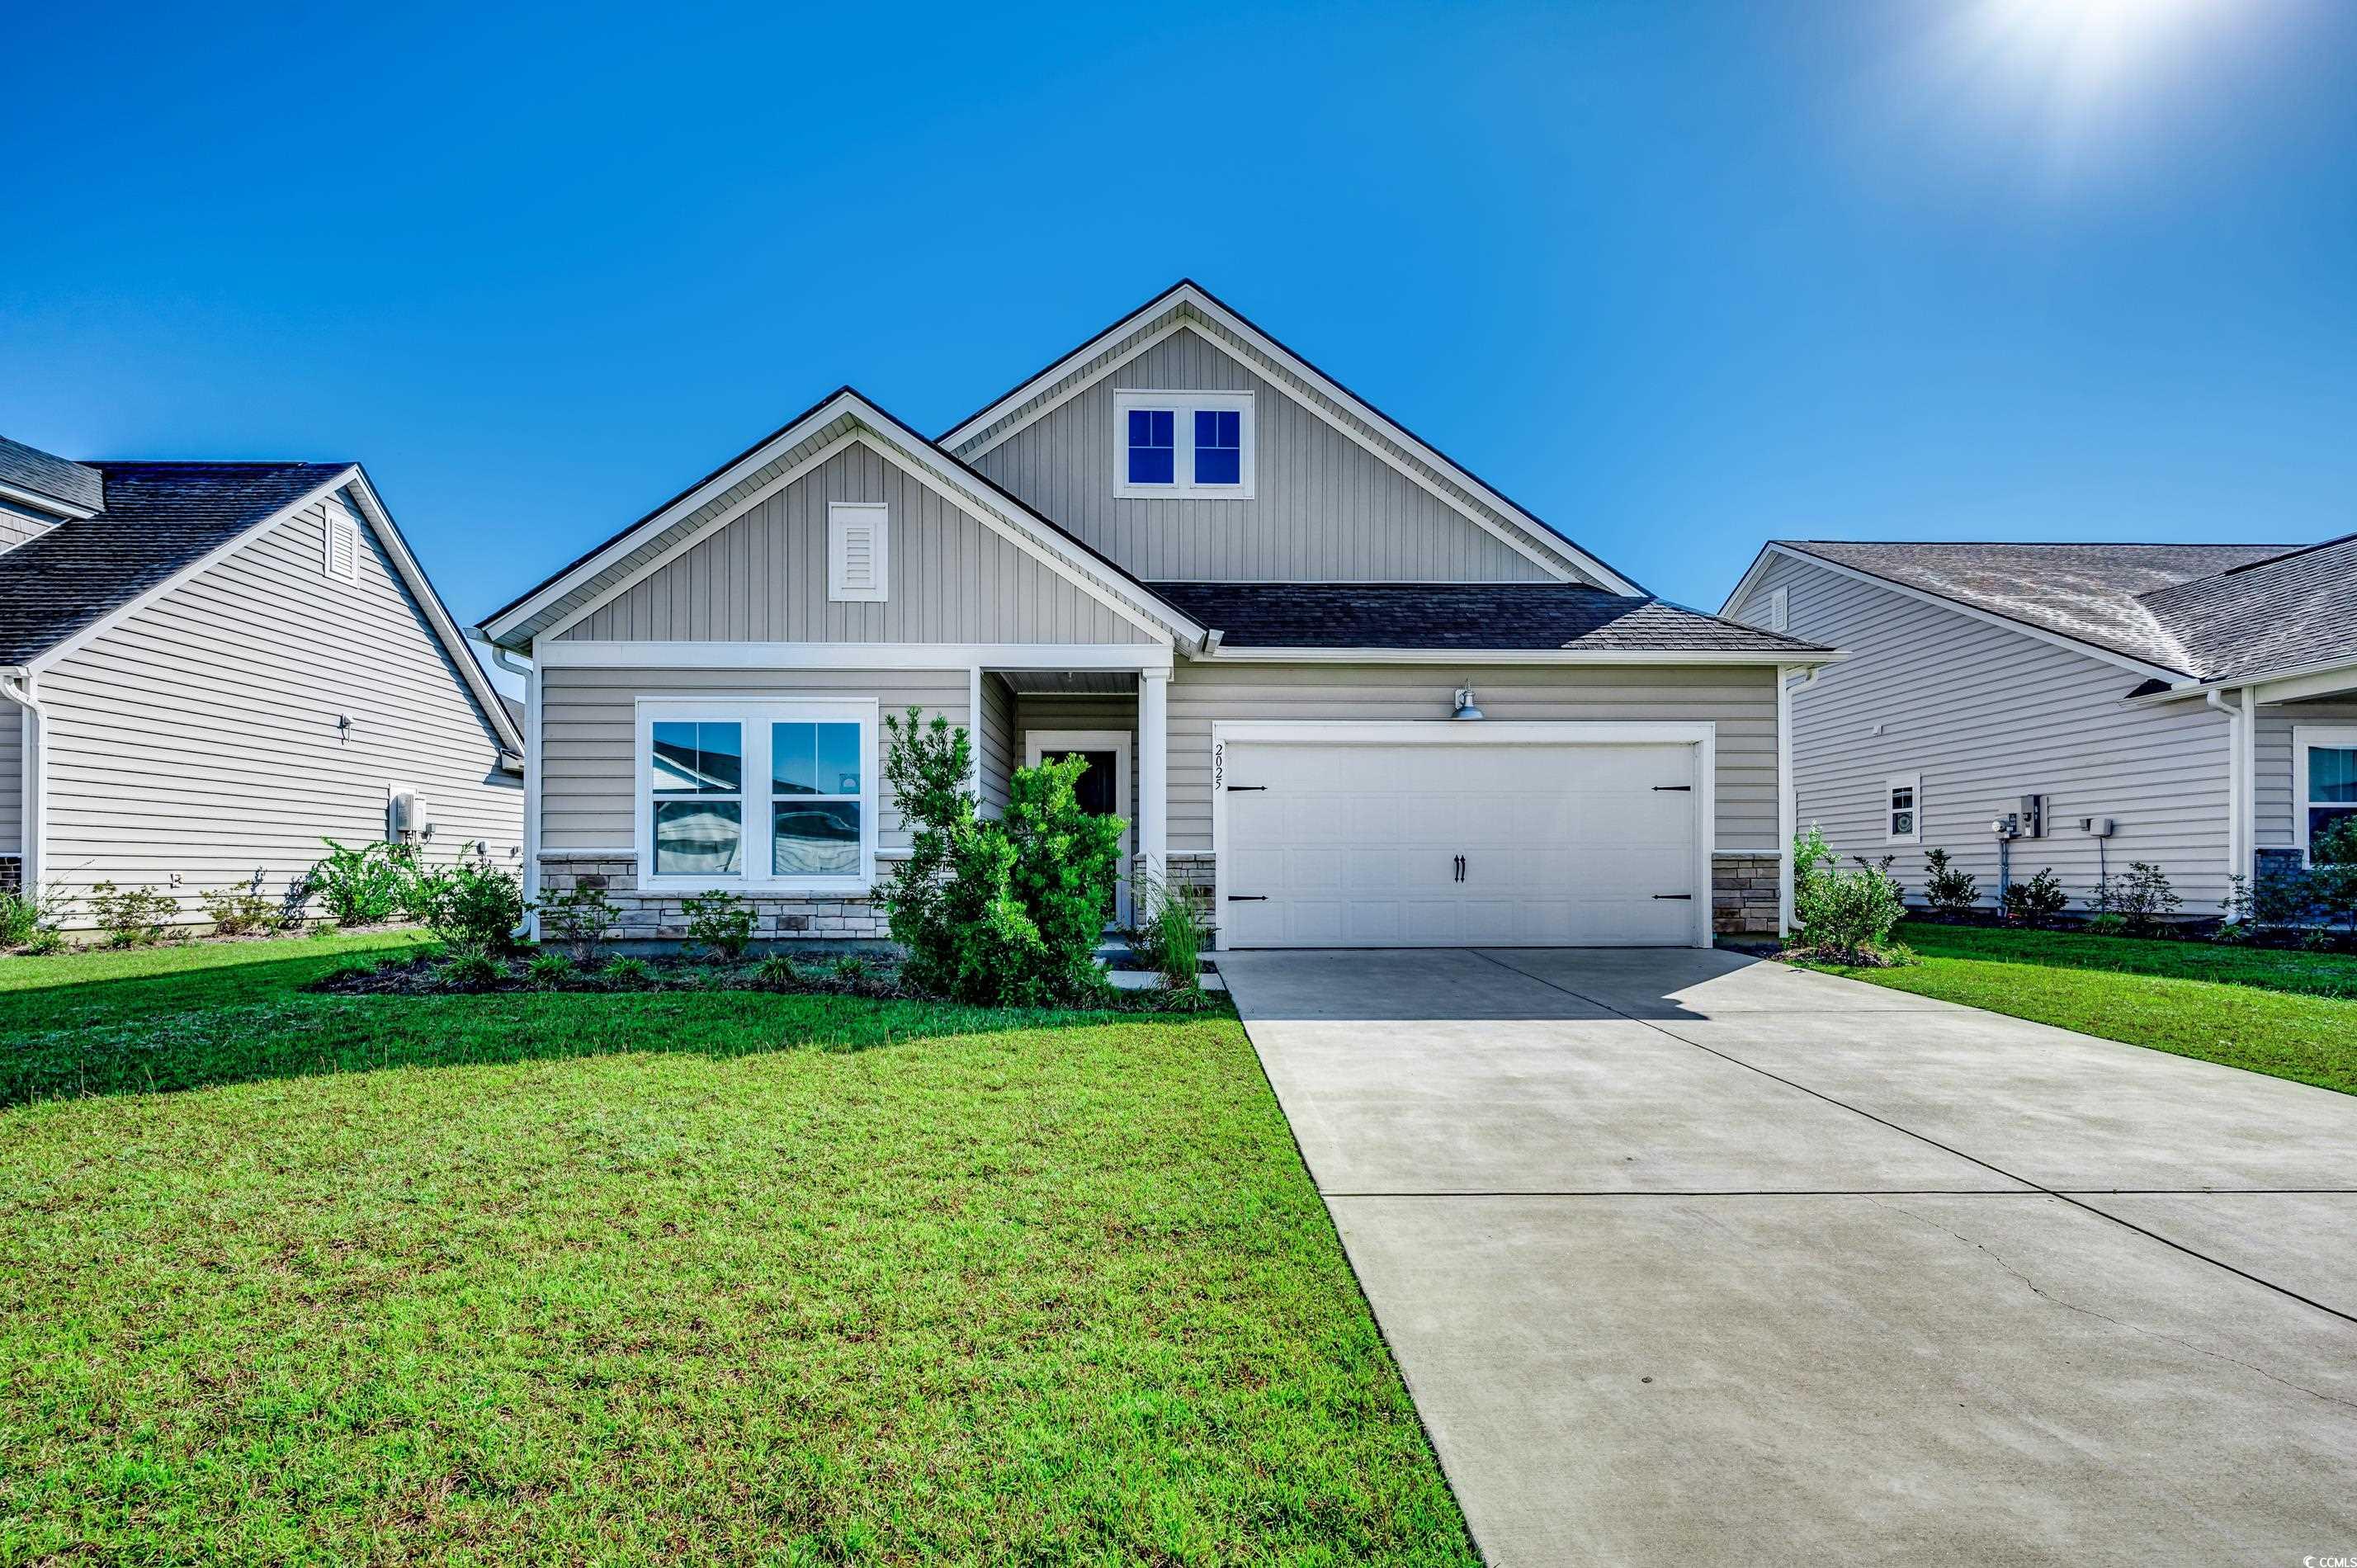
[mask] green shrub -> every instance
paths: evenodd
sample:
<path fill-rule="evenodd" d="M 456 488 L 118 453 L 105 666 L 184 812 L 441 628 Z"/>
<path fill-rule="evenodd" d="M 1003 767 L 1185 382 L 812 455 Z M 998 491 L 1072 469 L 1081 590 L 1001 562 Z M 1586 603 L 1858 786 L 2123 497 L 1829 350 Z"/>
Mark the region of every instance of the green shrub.
<path fill-rule="evenodd" d="M 477 945 L 495 954 L 511 950 L 524 913 L 520 884 L 514 875 L 478 859 L 465 859 L 446 869 L 417 877 L 417 885 L 432 887 L 420 919 L 447 943 Z"/>
<path fill-rule="evenodd" d="M 478 945 L 457 945 L 436 969 L 436 979 L 447 988 L 464 991 L 481 990 L 500 983 L 507 978 L 506 969 L 491 953 Z"/>
<path fill-rule="evenodd" d="M 388 845 L 386 858 L 397 875 L 393 888 L 397 913 L 402 918 L 433 929 L 441 905 L 449 893 L 454 872 L 423 865 L 414 849 L 405 845 Z"/>
<path fill-rule="evenodd" d="M 743 899 L 726 891 L 716 889 L 683 900 L 682 909 L 687 917 L 686 929 L 688 940 L 708 954 L 732 963 L 741 960 L 751 943 L 757 918 L 751 907 Z"/>
<path fill-rule="evenodd" d="M 2098 936 L 2125 936 L 2129 934 L 2129 923 L 2125 916 L 2109 912 L 2100 912 L 2088 918 L 2084 928 L 2086 933 Z"/>
<path fill-rule="evenodd" d="M 163 940 L 167 925 L 181 912 L 178 898 L 148 886 L 124 888 L 108 880 L 92 885 L 90 904 L 94 920 L 106 936 L 107 945 L 118 947 L 151 945 Z"/>
<path fill-rule="evenodd" d="M 597 978 L 608 986 L 617 989 L 651 989 L 656 984 L 657 977 L 653 968 L 642 959 L 627 956 L 618 956 L 611 959 L 597 971 Z"/>
<path fill-rule="evenodd" d="M 983 822 L 968 788 L 974 760 L 968 732 L 911 707 L 905 717 L 888 715 L 885 773 L 912 833 L 912 849 L 882 896 L 893 936 L 909 953 L 903 977 L 920 989 L 977 1005 L 1034 1005 L 1101 1001 L 1111 990 L 1092 957 L 1115 894 L 1123 822 L 1082 811 L 1073 788 L 1086 764 L 1074 757 L 1017 770 L 1004 822 Z"/>
<path fill-rule="evenodd" d="M 53 951 L 61 940 L 58 927 L 64 902 L 63 886 L 54 884 L 38 895 L 16 889 L 0 888 L 0 949 L 23 948 Z"/>
<path fill-rule="evenodd" d="M 2002 903 L 2005 918 L 2016 923 L 2040 925 L 2050 923 L 2067 905 L 2069 897 L 2051 868 L 2043 868 L 2028 881 L 2010 884 L 2005 888 Z"/>
<path fill-rule="evenodd" d="M 863 983 L 872 978 L 877 971 L 874 962 L 863 955 L 855 953 L 842 956 L 832 966 L 834 978 L 843 983 L 856 984 Z"/>
<path fill-rule="evenodd" d="M 2124 934 L 2141 937 L 2153 935 L 2163 929 L 2163 918 L 2182 907 L 2182 898 L 2175 893 L 2165 872 L 2156 864 L 2135 860 L 2126 872 L 2099 883 L 2093 890 L 2095 906 L 2100 916 L 2117 916 Z"/>
<path fill-rule="evenodd" d="M 313 866 L 307 878 L 307 891 L 320 899 L 336 923 L 346 927 L 382 924 L 401 914 L 412 894 L 412 879 L 407 865 L 393 846 L 380 841 L 351 847 L 333 839 L 325 839 L 330 853 Z"/>
<path fill-rule="evenodd" d="M 577 886 L 573 888 L 543 895 L 532 907 L 540 918 L 544 937 L 564 941 L 572 947 L 577 961 L 587 967 L 620 918 L 621 911 L 608 897 L 602 886 Z"/>
<path fill-rule="evenodd" d="M 1141 878 L 1138 893 L 1141 918 L 1130 940 L 1133 954 L 1160 977 L 1165 987 L 1178 992 L 1200 988 L 1200 955 L 1209 934 L 1194 902 L 1182 892 L 1174 891 L 1159 878 Z"/>
<path fill-rule="evenodd" d="M 1904 914 L 1897 886 L 1881 866 L 1860 861 L 1857 871 L 1843 872 L 1838 858 L 1814 825 L 1793 840 L 1793 906 L 1803 945 L 1824 955 L 1858 955 L 1878 961 L 1892 929 Z"/>
<path fill-rule="evenodd" d="M 1949 854 L 1943 847 L 1926 851 L 1924 855 L 1927 875 L 1925 897 L 1927 905 L 1933 913 L 1954 917 L 1972 909 L 1977 903 L 1976 879 L 1973 875 L 1952 865 Z"/>
<path fill-rule="evenodd" d="M 803 983 L 801 971 L 791 957 L 782 952 L 772 952 L 762 958 L 754 967 L 751 977 L 752 984 L 763 989 L 788 990 L 798 988 Z"/>
<path fill-rule="evenodd" d="M 577 967 L 571 956 L 562 951 L 544 950 L 532 953 L 526 964 L 526 978 L 534 986 L 544 989 L 555 989 L 571 981 L 577 972 Z"/>
<path fill-rule="evenodd" d="M 282 903 L 264 894 L 253 884 L 241 884 L 204 891 L 199 895 L 199 902 L 217 936 L 234 937 L 274 929 L 284 922 Z"/>

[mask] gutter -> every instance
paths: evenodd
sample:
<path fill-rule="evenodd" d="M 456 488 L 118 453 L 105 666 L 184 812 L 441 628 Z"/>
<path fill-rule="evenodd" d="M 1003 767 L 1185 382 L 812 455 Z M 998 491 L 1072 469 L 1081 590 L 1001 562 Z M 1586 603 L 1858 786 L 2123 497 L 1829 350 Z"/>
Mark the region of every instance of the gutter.
<path fill-rule="evenodd" d="M 20 785 L 22 808 L 20 815 L 20 894 L 38 898 L 44 871 L 46 840 L 45 744 L 46 713 L 34 691 L 34 677 L 29 670 L 20 665 L 0 668 L 0 694 L 24 712 Z"/>
<path fill-rule="evenodd" d="M 2266 670 L 2210 681 L 2194 681 L 2145 695 L 2122 699 L 2126 705 L 2147 706 L 2199 697 L 2210 700 L 2228 690 L 2251 689 L 2345 671 L 2351 672 L 2352 683 L 2357 683 L 2357 660 L 2345 656 L 2319 662 Z M 2214 700 L 2208 704 L 2216 708 Z"/>
<path fill-rule="evenodd" d="M 1298 663 L 1517 664 L 1570 666 L 1708 666 L 1751 665 L 1803 670 L 1845 660 L 1851 656 L 1840 649 L 1817 651 L 1802 650 L 1754 651 L 1563 649 L 1360 648 L 1323 646 L 1226 648 L 1212 642 L 1198 657 L 1231 661 Z"/>

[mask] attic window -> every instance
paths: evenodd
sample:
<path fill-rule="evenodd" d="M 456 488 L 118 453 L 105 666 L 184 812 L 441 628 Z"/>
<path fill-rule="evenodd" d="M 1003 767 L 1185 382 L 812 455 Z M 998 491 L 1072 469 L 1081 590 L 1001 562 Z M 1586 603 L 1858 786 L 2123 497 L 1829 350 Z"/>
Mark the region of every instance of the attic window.
<path fill-rule="evenodd" d="M 348 516 L 331 513 L 327 519 L 323 544 L 323 569 L 327 575 L 350 583 L 357 583 L 359 576 L 358 562 L 359 545 L 357 522 Z"/>
<path fill-rule="evenodd" d="M 884 502 L 829 502 L 828 510 L 829 600 L 842 602 L 879 602 L 888 599 L 889 531 L 888 508 Z"/>
<path fill-rule="evenodd" d="M 1120 498 L 1253 499 L 1255 475 L 1254 394 L 1250 392 L 1121 391 L 1115 393 L 1114 493 Z"/>

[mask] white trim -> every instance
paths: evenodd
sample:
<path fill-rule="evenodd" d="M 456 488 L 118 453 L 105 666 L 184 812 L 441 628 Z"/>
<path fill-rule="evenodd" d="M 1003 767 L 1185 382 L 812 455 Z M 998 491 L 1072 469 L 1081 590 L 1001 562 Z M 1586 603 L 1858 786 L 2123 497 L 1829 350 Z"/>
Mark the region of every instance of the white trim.
<path fill-rule="evenodd" d="M 1168 671 L 1140 672 L 1137 695 L 1137 718 L 1142 828 L 1139 849 L 1148 875 L 1158 879 L 1165 875 L 1168 863 L 1168 697 L 1170 677 Z"/>
<path fill-rule="evenodd" d="M 21 896 L 38 901 L 46 867 L 47 815 L 45 712 L 35 689 L 35 678 L 28 670 L 0 679 L 0 693 L 17 709 L 20 738 L 19 892 Z"/>
<path fill-rule="evenodd" d="M 886 602 L 888 598 L 889 570 L 892 525 L 888 502 L 829 500 L 826 510 L 826 545 L 829 600 L 834 602 Z M 862 585 L 849 579 L 849 540 L 854 530 L 863 527 L 868 529 L 869 553 L 867 581 Z"/>
<path fill-rule="evenodd" d="M 1922 835 L 1922 788 L 1921 772 L 1888 776 L 1883 782 L 1880 816 L 1884 826 L 1886 844 L 1921 844 Z M 1903 809 L 1910 814 L 1911 831 L 1905 833 L 1897 832 L 1891 825 L 1893 817 Z M 1893 798 L 1901 789 L 1909 791 L 1910 807 L 1901 808 L 1893 803 Z"/>
<path fill-rule="evenodd" d="M 1851 657 L 1846 651 L 1803 652 L 1800 650 L 1725 651 L 1627 650 L 1525 649 L 1482 650 L 1312 647 L 1307 648 L 1237 648 L 1223 644 L 1212 652 L 1193 657 L 1211 662 L 1484 664 L 1764 665 L 1794 668 L 1835 662 Z"/>
<path fill-rule="evenodd" d="M 1777 775 L 1779 846 L 1776 852 L 1779 864 L 1779 936 L 1791 932 L 1794 929 L 1793 909 L 1792 844 L 1797 833 L 1797 799 L 1792 739 L 1792 667 L 1780 667 L 1777 675 Z"/>
<path fill-rule="evenodd" d="M 1365 721 L 1218 720 L 1211 725 L 1211 792 L 1215 911 L 1223 916 L 1227 900 L 1226 747 L 1230 742 L 1461 746 L 1692 745 L 1696 747 L 1694 800 L 1695 811 L 1695 864 L 1692 903 L 1695 923 L 1693 946 L 1708 949 L 1713 943 L 1713 875 L 1716 805 L 1716 724 L 1711 722 Z"/>
<path fill-rule="evenodd" d="M 1114 391 L 1113 494 L 1118 499 L 1166 499 L 1251 500 L 1256 498 L 1257 453 L 1256 432 L 1256 393 L 1251 391 L 1194 391 L 1119 388 Z M 1173 481 L 1167 485 L 1139 484 L 1127 478 L 1127 415 L 1134 411 L 1170 412 L 1173 416 Z M 1194 413 L 1204 412 L 1237 412 L 1240 415 L 1239 484 L 1232 485 L 1201 484 L 1195 477 Z"/>
<path fill-rule="evenodd" d="M 808 893 L 861 897 L 873 890 L 881 823 L 878 801 L 880 700 L 825 693 L 803 695 L 736 692 L 683 696 L 639 697 L 634 700 L 633 737 L 635 780 L 632 853 L 637 861 L 637 888 L 643 892 L 694 893 L 714 888 L 753 897 Z M 771 723 L 856 721 L 861 727 L 861 868 L 856 877 L 778 878 L 770 864 L 774 841 L 769 826 Z M 652 852 L 653 791 L 651 727 L 657 722 L 684 720 L 740 724 L 740 871 L 736 876 L 657 876 Z M 756 875 L 757 853 L 764 874 Z"/>
<path fill-rule="evenodd" d="M 974 798 L 977 814 L 984 814 L 983 770 L 985 764 L 985 750 L 983 726 L 984 670 L 978 662 L 968 666 L 969 686 L 968 731 L 971 748 L 971 760 L 966 787 Z"/>
<path fill-rule="evenodd" d="M 1041 561 L 1048 568 L 1156 637 L 1200 639 L 1205 629 L 1146 592 L 1127 575 L 1087 554 L 1039 515 L 983 485 L 969 488 L 962 463 L 918 437 L 911 446 L 892 433 L 899 424 L 855 392 L 845 390 L 685 495 L 529 594 L 525 598 L 481 625 L 488 639 L 498 642 L 622 558 L 656 538 L 836 419 L 850 418 L 858 427 L 845 437 L 857 438 L 964 511 Z M 535 641 L 560 635 L 587 612 L 652 568 L 644 563 L 630 578 L 598 592 L 589 604 L 534 635 Z M 710 522 L 654 553 L 654 564 L 673 556 L 715 524 Z M 838 441 L 763 488 L 765 493 L 839 448 Z M 742 503 L 722 514 L 722 521 L 740 514 Z M 1099 580 L 1101 570 L 1119 581 Z"/>
<path fill-rule="evenodd" d="M 2139 675 L 2192 691 L 2195 679 L 2188 672 L 2151 664 L 2076 638 L 1821 557 L 1772 541 L 1765 545 L 1722 605 L 1721 615 L 1730 614 L 1729 607 L 1744 601 L 1771 556 L 1781 556 L 1922 603 L 1928 604 L 2126 669 Z"/>
<path fill-rule="evenodd" d="M 535 659 L 526 676 L 525 704 L 525 747 L 523 850 L 522 896 L 525 902 L 526 936 L 536 942 L 541 937 L 540 917 L 535 906 L 541 895 L 541 837 L 544 794 L 543 752 L 543 684 L 540 662 Z"/>
<path fill-rule="evenodd" d="M 38 492 L 27 490 L 5 483 L 0 483 L 0 499 L 34 510 L 52 514 L 53 518 L 70 521 L 83 521 L 96 516 L 97 512 Z"/>
<path fill-rule="evenodd" d="M 1771 591 L 1770 597 L 1770 609 L 1768 629 L 1780 634 L 1786 633 L 1789 626 L 1789 588 L 1780 585 Z"/>
<path fill-rule="evenodd" d="M 892 670 L 963 671 L 977 665 L 986 669 L 1078 671 L 1169 671 L 1172 650 L 1158 644 L 1062 645 L 809 642 L 650 642 L 579 640 L 541 645 L 535 662 L 544 668 L 768 670 Z"/>
<path fill-rule="evenodd" d="M 2296 725 L 2292 731 L 2292 778 L 2295 839 L 2304 863 L 2309 863 L 2310 844 L 2309 812 L 2313 804 L 2309 769 L 2310 748 L 2357 748 L 2357 725 Z"/>
<path fill-rule="evenodd" d="M 2254 692 L 2246 686 L 2242 693 L 2240 724 L 2233 737 L 2238 752 L 2234 764 L 2242 778 L 2240 795 L 2244 821 L 2236 872 L 2247 878 L 2255 878 L 2256 818 L 2256 735 L 2258 725 L 2257 704 Z"/>
<path fill-rule="evenodd" d="M 1146 329 L 1145 322 L 1167 316 L 1172 319 L 1154 332 L 1154 340 L 1189 325 L 1183 317 L 1187 310 L 1233 337 L 1433 469 L 1446 475 L 1498 514 L 1486 519 L 1344 420 L 1294 391 L 1272 381 L 1304 407 L 1538 564 L 1561 575 L 1565 564 L 1614 593 L 1636 596 L 1643 590 L 1490 488 L 1475 476 L 1329 379 L 1195 286 L 1185 283 L 1131 313 L 940 439 L 966 458 L 978 456 L 1090 385 L 1095 384 L 1149 345 L 1143 345 L 1084 373 L 1079 382 L 970 452 L 962 449 L 974 435 L 1010 413 L 1041 388 L 1071 376 L 1122 337 Z M 1218 336 L 1197 332 L 1264 381 L 1270 378 Z M 1528 541 L 1516 539 L 1497 519 L 1528 532 Z"/>
<path fill-rule="evenodd" d="M 1116 893 L 1115 923 L 1125 927 L 1132 923 L 1132 863 L 1137 826 L 1133 814 L 1130 769 L 1131 750 L 1136 736 L 1133 730 L 1032 730 L 1026 733 L 1025 767 L 1038 767 L 1045 751 L 1109 751 L 1115 757 L 1115 814 L 1124 820 Z"/>

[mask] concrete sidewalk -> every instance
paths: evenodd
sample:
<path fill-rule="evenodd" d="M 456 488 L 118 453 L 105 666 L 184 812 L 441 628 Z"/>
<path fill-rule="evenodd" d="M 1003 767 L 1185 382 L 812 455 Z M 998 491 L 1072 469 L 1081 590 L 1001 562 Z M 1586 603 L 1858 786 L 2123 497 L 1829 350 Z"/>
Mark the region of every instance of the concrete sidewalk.
<path fill-rule="evenodd" d="M 2357 1099 L 1722 953 L 1625 950 L 1223 953 L 1222 967 L 1485 1553 L 1502 1563 L 2290 1563 L 2357 1548 Z"/>

